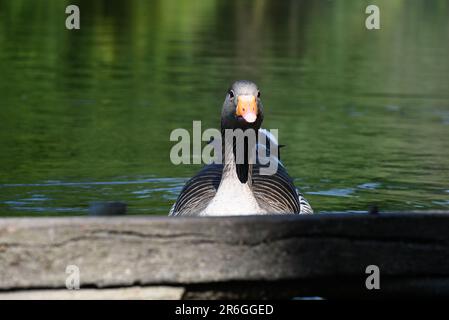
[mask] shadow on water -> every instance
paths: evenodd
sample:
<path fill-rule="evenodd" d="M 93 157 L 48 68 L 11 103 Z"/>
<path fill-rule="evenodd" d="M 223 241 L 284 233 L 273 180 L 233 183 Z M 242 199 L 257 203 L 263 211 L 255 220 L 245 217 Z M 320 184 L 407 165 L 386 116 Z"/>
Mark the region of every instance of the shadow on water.
<path fill-rule="evenodd" d="M 367 31 L 364 27 L 366 1 L 194 1 L 75 1 L 81 8 L 81 31 L 67 31 L 64 27 L 66 1 L 0 1 L 0 115 L 0 215 L 22 215 L 85 214 L 91 201 L 125 201 L 131 214 L 166 214 L 185 180 L 199 169 L 198 165 L 174 166 L 169 160 L 169 133 L 176 128 L 191 129 L 193 120 L 201 120 L 203 128 L 218 127 L 220 109 L 228 85 L 236 79 L 247 78 L 259 83 L 266 112 L 264 127 L 279 129 L 281 143 L 287 145 L 283 153 L 283 162 L 316 211 L 363 212 L 375 203 L 382 210 L 449 209 L 449 59 L 449 4 L 445 1 L 378 1 L 381 11 L 381 31 Z"/>

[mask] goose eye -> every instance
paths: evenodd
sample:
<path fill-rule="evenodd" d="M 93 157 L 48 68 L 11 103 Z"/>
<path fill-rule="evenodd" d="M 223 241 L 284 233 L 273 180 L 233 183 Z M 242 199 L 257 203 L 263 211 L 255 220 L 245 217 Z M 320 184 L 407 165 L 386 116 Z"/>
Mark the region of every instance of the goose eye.
<path fill-rule="evenodd" d="M 228 94 L 229 94 L 230 99 L 233 99 L 234 97 L 234 91 L 233 90 L 229 90 Z"/>
<path fill-rule="evenodd" d="M 261 94 L 259 90 L 257 93 L 257 98 L 260 98 Z"/>

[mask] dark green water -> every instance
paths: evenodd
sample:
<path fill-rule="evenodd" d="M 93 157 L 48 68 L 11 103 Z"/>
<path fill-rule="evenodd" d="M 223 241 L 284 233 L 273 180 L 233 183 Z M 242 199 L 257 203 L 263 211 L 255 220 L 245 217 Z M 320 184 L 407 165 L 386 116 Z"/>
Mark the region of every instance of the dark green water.
<path fill-rule="evenodd" d="M 264 128 L 279 128 L 280 142 L 287 145 L 282 154 L 283 162 L 316 211 L 366 211 L 370 205 L 377 204 L 383 210 L 404 210 L 449 209 L 449 1 L 375 1 L 381 8 L 381 30 L 369 31 L 364 28 L 365 1 L 123 1 L 0 0 L 0 215 L 40 215 L 85 214 L 90 201 L 116 200 L 128 202 L 129 214 L 166 214 L 186 179 L 199 169 L 199 165 L 175 166 L 169 161 L 169 133 L 176 128 L 191 128 L 193 120 L 203 120 L 203 127 L 218 127 L 220 110 L 228 84 L 237 79 L 250 79 L 259 84 L 266 112 Z M 81 10 L 81 31 L 65 30 L 65 6 L 78 3 Z"/>

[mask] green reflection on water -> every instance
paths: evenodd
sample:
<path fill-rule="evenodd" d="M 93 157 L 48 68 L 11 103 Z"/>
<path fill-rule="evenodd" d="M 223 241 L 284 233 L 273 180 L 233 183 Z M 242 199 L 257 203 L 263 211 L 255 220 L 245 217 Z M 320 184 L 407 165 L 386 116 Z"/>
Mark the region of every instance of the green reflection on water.
<path fill-rule="evenodd" d="M 260 85 L 266 114 L 264 128 L 280 128 L 280 142 L 287 145 L 282 155 L 288 170 L 317 211 L 363 211 L 375 203 L 385 210 L 449 209 L 449 3 L 445 1 L 376 1 L 381 10 L 381 31 L 367 31 L 364 27 L 366 1 L 113 1 L 0 0 L 0 115 L 0 215 L 84 214 L 91 200 L 119 200 L 128 202 L 130 214 L 166 214 L 185 180 L 198 170 L 199 166 L 173 166 L 169 160 L 169 134 L 175 127 L 191 128 L 193 120 L 203 120 L 203 128 L 218 127 L 220 109 L 228 84 L 237 79 L 251 79 Z M 81 8 L 81 31 L 65 30 L 65 5 L 76 3 Z"/>

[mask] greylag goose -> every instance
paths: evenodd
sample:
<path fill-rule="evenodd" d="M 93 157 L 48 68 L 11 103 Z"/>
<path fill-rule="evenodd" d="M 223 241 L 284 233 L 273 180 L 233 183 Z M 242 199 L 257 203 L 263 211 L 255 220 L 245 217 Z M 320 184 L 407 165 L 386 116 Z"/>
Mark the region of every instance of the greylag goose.
<path fill-rule="evenodd" d="M 269 175 L 261 174 L 260 170 L 262 166 L 258 160 L 252 162 L 248 160 L 248 154 L 251 147 L 245 140 L 243 161 L 236 161 L 236 141 L 228 142 L 225 136 L 226 129 L 256 130 L 258 137 L 265 137 L 277 143 L 264 129 L 260 129 L 263 119 L 263 109 L 258 88 L 253 82 L 242 80 L 235 82 L 228 91 L 223 105 L 221 117 L 222 148 L 224 163 L 213 163 L 206 166 L 186 183 L 170 211 L 169 216 L 215 216 L 265 214 L 299 214 L 314 213 L 308 202 L 293 184 L 293 180 L 287 173 L 278 156 L 276 160 L 278 165 L 274 174 Z M 255 147 L 260 148 L 259 139 Z M 280 147 L 276 143 L 276 148 Z"/>

